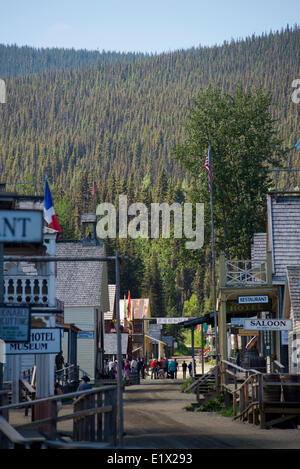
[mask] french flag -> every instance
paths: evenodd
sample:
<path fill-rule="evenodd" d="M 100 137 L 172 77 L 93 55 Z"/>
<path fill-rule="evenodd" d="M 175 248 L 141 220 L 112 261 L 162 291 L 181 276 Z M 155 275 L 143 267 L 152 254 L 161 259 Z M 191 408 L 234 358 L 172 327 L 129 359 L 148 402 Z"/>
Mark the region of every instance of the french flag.
<path fill-rule="evenodd" d="M 48 225 L 53 229 L 59 232 L 63 232 L 58 221 L 57 217 L 55 213 L 52 199 L 48 182 L 47 178 L 46 181 L 45 186 L 44 207 L 44 217 Z"/>

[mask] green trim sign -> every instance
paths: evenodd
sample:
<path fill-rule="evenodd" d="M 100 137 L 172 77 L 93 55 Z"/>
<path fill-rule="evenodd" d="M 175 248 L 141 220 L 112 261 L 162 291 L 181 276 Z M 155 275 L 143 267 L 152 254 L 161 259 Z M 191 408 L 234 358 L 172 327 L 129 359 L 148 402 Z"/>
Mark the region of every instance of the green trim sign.
<path fill-rule="evenodd" d="M 6 342 L 29 342 L 30 324 L 30 306 L 0 306 L 0 339 Z"/>

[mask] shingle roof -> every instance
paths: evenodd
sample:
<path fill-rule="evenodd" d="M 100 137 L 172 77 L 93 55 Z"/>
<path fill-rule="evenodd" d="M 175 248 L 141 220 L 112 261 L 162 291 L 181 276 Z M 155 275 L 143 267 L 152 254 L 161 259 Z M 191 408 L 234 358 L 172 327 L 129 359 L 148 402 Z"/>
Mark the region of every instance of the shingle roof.
<path fill-rule="evenodd" d="M 284 195 L 274 195 L 268 196 L 268 204 L 269 244 L 273 257 L 273 280 L 285 281 L 286 275 L 286 266 L 300 265 L 300 196 Z"/>
<path fill-rule="evenodd" d="M 300 265 L 298 266 L 288 266 L 286 270 L 287 270 L 288 284 L 289 291 L 291 304 L 293 311 L 295 320 L 296 319 L 300 319 Z"/>
<path fill-rule="evenodd" d="M 56 296 L 59 300 L 63 301 L 65 306 L 94 306 L 101 305 L 101 286 L 103 275 L 103 269 L 104 263 L 99 261 L 81 262 L 71 262 L 59 261 L 57 265 Z M 57 257 L 80 257 L 80 258 L 96 256 L 105 256 L 105 250 L 104 245 L 96 246 L 83 246 L 81 242 L 63 242 L 57 243 L 56 250 Z"/>
<path fill-rule="evenodd" d="M 109 299 L 109 304 L 110 308 L 109 311 L 105 312 L 104 313 L 104 320 L 112 320 L 114 315 L 115 301 L 116 289 L 116 285 L 110 285 L 112 284 L 108 285 Z"/>
<path fill-rule="evenodd" d="M 251 246 L 251 259 L 261 260 L 265 260 L 266 258 L 267 242 L 267 234 L 265 233 L 256 233 L 255 235 L 254 233 L 253 243 Z"/>

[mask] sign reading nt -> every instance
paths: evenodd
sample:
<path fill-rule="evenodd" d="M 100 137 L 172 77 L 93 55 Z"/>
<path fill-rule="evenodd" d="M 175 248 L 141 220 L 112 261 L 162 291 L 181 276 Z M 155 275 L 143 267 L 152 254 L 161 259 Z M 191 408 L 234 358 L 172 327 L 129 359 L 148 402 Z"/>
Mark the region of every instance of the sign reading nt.
<path fill-rule="evenodd" d="M 42 242 L 43 231 L 43 212 L 40 210 L 0 210 L 0 243 L 22 242 L 38 243 Z"/>

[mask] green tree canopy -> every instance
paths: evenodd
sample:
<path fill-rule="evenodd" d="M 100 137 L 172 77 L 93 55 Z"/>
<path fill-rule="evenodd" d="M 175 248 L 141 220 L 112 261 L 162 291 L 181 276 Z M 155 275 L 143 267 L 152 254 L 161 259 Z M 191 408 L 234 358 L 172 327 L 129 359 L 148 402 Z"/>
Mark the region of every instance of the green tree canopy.
<path fill-rule="evenodd" d="M 265 229 L 266 194 L 270 187 L 268 169 L 279 166 L 286 152 L 282 146 L 282 141 L 274 131 L 274 121 L 270 113 L 271 99 L 270 95 L 261 89 L 251 89 L 245 90 L 239 85 L 233 95 L 223 92 L 217 87 L 210 86 L 205 90 L 201 91 L 189 113 L 186 124 L 187 136 L 185 144 L 176 148 L 176 156 L 193 175 L 199 178 L 196 198 L 202 202 L 206 202 L 206 210 L 210 211 L 207 173 L 203 165 L 210 144 L 212 148 L 213 187 L 216 234 L 216 245 L 219 250 L 225 250 L 228 256 L 244 257 L 249 255 L 251 241 L 254 233 Z"/>

